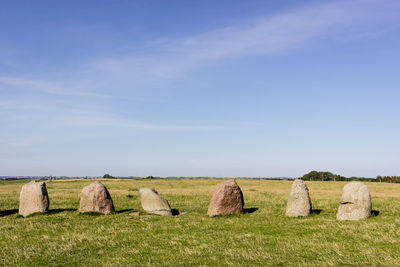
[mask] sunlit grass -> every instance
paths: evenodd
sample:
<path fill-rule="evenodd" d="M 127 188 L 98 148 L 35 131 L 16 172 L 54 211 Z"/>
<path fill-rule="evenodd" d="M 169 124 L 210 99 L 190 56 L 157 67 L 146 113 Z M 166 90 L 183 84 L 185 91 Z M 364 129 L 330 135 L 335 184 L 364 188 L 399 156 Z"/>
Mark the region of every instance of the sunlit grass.
<path fill-rule="evenodd" d="M 340 222 L 335 220 L 342 188 L 346 182 L 307 182 L 315 209 L 321 209 L 322 213 L 303 218 L 288 218 L 284 216 L 286 203 L 291 183 L 287 181 L 236 180 L 244 193 L 246 209 L 251 212 L 240 215 L 207 217 L 207 207 L 215 186 L 220 180 L 106 180 L 102 181 L 110 191 L 117 213 L 105 216 L 83 215 L 78 214 L 80 190 L 93 181 L 84 180 L 72 181 L 54 181 L 47 184 L 50 200 L 50 212 L 46 214 L 22 218 L 17 215 L 19 190 L 26 181 L 10 182 L 0 182 L 0 257 L 2 265 L 81 265 L 85 266 L 148 265 L 303 265 L 379 265 L 394 266 L 400 263 L 400 184 L 367 183 L 372 195 L 373 209 L 379 211 L 379 215 L 366 220 L 353 222 Z M 138 193 L 139 187 L 153 187 L 168 199 L 172 207 L 187 213 L 178 216 L 166 217 L 145 214 L 141 208 Z M 142 216 L 130 216 L 133 211 L 139 211 Z"/>

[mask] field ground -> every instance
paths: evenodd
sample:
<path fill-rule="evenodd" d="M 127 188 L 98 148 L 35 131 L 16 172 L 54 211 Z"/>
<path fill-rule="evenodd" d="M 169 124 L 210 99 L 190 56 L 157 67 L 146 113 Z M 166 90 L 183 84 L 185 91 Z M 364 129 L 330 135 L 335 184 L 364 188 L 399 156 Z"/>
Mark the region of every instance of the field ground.
<path fill-rule="evenodd" d="M 336 221 L 335 217 L 344 182 L 307 182 L 314 207 L 322 212 L 303 218 L 288 218 L 283 215 L 291 185 L 291 181 L 237 180 L 243 192 L 248 213 L 233 216 L 207 217 L 207 208 L 215 186 L 220 180 L 102 180 L 111 193 L 117 213 L 101 217 L 78 214 L 80 190 L 93 181 L 87 180 L 55 181 L 47 183 L 50 200 L 50 214 L 21 218 L 17 213 L 20 187 L 28 181 L 0 182 L 0 264 L 9 266 L 46 265 L 116 266 L 121 265 L 279 265 L 312 266 L 357 265 L 400 266 L 400 184 L 366 183 L 372 195 L 373 207 L 379 214 L 366 220 L 351 222 Z M 128 214 L 134 211 L 142 211 L 137 191 L 141 187 L 154 187 L 167 198 L 173 208 L 186 213 L 182 215 L 167 217 L 154 215 L 132 216 Z"/>

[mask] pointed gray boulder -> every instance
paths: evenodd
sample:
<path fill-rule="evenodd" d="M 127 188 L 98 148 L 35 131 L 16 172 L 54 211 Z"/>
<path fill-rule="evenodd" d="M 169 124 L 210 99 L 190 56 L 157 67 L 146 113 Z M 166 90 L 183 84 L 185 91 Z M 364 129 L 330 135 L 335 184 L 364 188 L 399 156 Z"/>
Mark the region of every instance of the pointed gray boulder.
<path fill-rule="evenodd" d="M 140 200 L 143 208 L 146 212 L 160 215 L 165 216 L 171 216 L 172 214 L 171 208 L 167 199 L 166 199 L 155 190 L 156 189 L 150 188 L 140 188 L 139 192 L 140 196 Z"/>
<path fill-rule="evenodd" d="M 296 178 L 292 185 L 287 204 L 286 212 L 286 216 L 293 217 L 303 216 L 307 216 L 311 213 L 312 207 L 311 199 L 310 199 L 308 187 L 304 181 Z"/>
<path fill-rule="evenodd" d="M 341 196 L 340 205 L 337 214 L 337 220 L 357 220 L 369 218 L 371 214 L 372 205 L 370 193 L 367 186 L 361 182 L 355 181 L 347 184 L 343 187 L 342 198 Z"/>
<path fill-rule="evenodd" d="M 106 187 L 99 181 L 96 181 L 83 188 L 81 195 L 79 212 L 97 212 L 105 214 L 113 213 L 115 211 L 112 199 Z"/>
<path fill-rule="evenodd" d="M 42 182 L 31 181 L 23 186 L 20 193 L 19 212 L 24 217 L 37 212 L 43 212 L 48 211 L 49 207 L 49 199 L 47 191 L 46 184 Z"/>

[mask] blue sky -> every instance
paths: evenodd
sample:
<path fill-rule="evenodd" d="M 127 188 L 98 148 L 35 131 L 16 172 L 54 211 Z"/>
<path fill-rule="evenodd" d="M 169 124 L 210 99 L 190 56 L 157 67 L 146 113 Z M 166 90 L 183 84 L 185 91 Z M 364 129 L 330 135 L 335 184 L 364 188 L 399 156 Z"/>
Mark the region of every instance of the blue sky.
<path fill-rule="evenodd" d="M 298 177 L 311 170 L 324 170 L 348 176 L 400 175 L 400 110 L 398 106 L 400 95 L 400 1 L 394 1 L 161 1 L 12 1 L 2 0 L 0 8 L 0 175 L 102 175 L 107 172 L 115 175 L 272 177 L 283 176 Z"/>

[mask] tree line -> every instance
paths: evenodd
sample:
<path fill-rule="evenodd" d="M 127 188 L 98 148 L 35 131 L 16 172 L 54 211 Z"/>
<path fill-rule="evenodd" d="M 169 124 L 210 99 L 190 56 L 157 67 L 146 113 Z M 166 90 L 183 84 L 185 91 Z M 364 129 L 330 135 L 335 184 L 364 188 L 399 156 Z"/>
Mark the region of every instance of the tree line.
<path fill-rule="evenodd" d="M 299 178 L 306 181 L 355 181 L 376 182 L 398 183 L 400 183 L 400 176 L 377 176 L 376 178 L 356 177 L 347 177 L 331 173 L 332 172 L 324 172 L 312 171 L 308 173 Z"/>
<path fill-rule="evenodd" d="M 400 176 L 377 176 L 376 180 L 378 181 L 376 182 L 381 182 L 396 183 L 400 183 Z"/>

